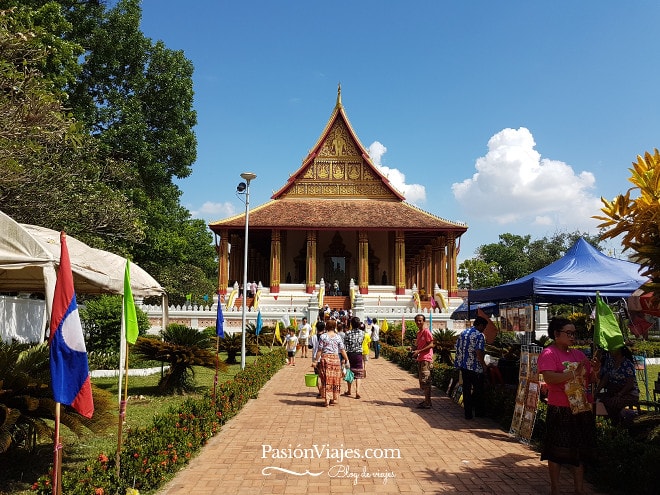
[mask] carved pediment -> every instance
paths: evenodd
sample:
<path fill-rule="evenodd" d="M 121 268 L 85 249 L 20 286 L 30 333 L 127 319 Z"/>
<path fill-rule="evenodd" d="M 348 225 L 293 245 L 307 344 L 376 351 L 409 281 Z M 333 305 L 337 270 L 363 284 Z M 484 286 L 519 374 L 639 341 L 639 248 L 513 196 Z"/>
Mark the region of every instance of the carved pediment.
<path fill-rule="evenodd" d="M 346 116 L 341 101 L 341 93 L 339 88 L 337 104 L 320 138 L 312 149 L 299 170 L 291 176 L 288 183 L 279 191 L 273 195 L 273 199 L 288 197 L 364 198 L 403 201 L 403 196 L 392 187 L 387 179 L 379 173 L 369 158 L 366 151 L 359 141 Z"/>

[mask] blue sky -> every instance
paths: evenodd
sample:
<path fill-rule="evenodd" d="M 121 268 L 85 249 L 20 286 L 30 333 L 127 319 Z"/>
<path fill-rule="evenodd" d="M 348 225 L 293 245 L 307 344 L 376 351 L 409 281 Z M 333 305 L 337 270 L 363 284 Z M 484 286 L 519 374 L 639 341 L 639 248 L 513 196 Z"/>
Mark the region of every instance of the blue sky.
<path fill-rule="evenodd" d="M 506 232 L 538 238 L 558 232 L 587 231 L 594 234 L 601 196 L 610 199 L 628 189 L 629 168 L 636 155 L 660 146 L 660 77 L 658 25 L 660 2 L 600 0 L 539 2 L 525 1 L 443 1 L 339 0 L 332 3 L 294 0 L 280 1 L 143 0 L 142 29 L 152 40 L 163 40 L 169 49 L 182 50 L 194 65 L 195 107 L 198 113 L 198 156 L 191 176 L 178 182 L 183 193 L 182 202 L 197 218 L 214 221 L 245 210 L 235 192 L 242 171 L 257 173 L 250 189 L 250 206 L 262 205 L 295 172 L 322 132 L 335 105 L 338 82 L 342 88 L 342 101 L 352 125 L 373 159 L 410 202 L 442 218 L 468 223 L 469 229 L 462 239 L 459 260 L 472 257 L 477 246 L 498 241 L 498 235 Z"/>

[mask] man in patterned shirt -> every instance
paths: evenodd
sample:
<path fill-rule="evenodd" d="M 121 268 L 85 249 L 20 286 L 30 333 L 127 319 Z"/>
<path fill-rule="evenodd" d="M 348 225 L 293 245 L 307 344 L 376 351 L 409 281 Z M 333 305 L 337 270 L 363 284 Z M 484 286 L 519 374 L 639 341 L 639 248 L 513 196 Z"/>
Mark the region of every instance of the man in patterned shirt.
<path fill-rule="evenodd" d="M 484 372 L 486 368 L 484 360 L 485 339 L 483 333 L 488 323 L 486 319 L 478 316 L 474 320 L 472 327 L 462 332 L 458 338 L 456 344 L 455 367 L 460 369 L 462 377 L 462 387 L 465 419 L 472 420 L 473 414 L 478 417 L 484 416 Z"/>

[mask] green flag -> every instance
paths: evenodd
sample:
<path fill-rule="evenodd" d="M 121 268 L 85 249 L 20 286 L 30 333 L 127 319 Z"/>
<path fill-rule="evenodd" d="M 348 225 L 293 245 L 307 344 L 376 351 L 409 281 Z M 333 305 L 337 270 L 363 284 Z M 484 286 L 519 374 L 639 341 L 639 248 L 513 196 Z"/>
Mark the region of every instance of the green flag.
<path fill-rule="evenodd" d="M 618 324 L 618 321 L 609 307 L 600 297 L 599 293 L 596 294 L 596 315 L 594 331 L 594 344 L 608 351 L 624 346 L 624 341 L 623 336 Z"/>
<path fill-rule="evenodd" d="M 135 344 L 139 333 L 135 306 L 130 283 L 130 263 L 127 259 L 126 263 L 124 281 L 124 295 L 123 304 L 124 322 L 126 334 L 126 340 L 131 344 Z"/>

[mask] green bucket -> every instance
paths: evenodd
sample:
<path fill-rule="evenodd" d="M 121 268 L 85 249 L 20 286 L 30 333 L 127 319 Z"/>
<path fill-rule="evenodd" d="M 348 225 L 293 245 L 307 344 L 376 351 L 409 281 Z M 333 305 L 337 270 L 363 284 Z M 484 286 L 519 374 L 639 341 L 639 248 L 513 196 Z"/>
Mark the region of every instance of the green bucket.
<path fill-rule="evenodd" d="M 317 385 L 318 376 L 315 374 L 306 374 L 305 377 L 305 385 L 308 387 L 316 387 Z"/>

